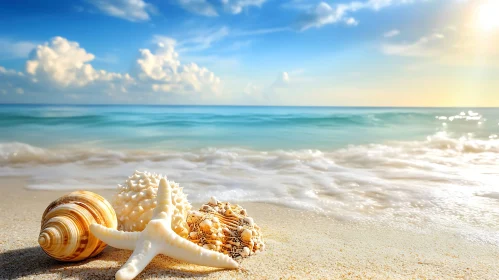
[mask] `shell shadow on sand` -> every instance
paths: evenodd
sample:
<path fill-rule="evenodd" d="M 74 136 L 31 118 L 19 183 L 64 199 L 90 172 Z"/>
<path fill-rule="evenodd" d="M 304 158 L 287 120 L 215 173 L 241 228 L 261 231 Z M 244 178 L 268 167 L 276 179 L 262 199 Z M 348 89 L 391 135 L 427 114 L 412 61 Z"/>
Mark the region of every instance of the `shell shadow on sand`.
<path fill-rule="evenodd" d="M 108 246 L 102 253 L 93 258 L 78 262 L 60 262 L 47 256 L 39 246 L 8 251 L 0 253 L 0 279 L 15 279 L 23 277 L 35 278 L 39 274 L 49 274 L 56 278 L 95 279 L 114 279 L 115 273 L 126 261 L 131 253 L 131 251 L 118 250 Z M 136 279 L 148 279 L 156 277 L 177 277 L 181 278 L 192 277 L 206 277 L 210 274 L 224 269 L 219 269 L 204 267 L 197 267 L 195 271 L 189 271 L 185 263 L 179 262 L 163 256 L 157 256 L 148 266 Z"/>

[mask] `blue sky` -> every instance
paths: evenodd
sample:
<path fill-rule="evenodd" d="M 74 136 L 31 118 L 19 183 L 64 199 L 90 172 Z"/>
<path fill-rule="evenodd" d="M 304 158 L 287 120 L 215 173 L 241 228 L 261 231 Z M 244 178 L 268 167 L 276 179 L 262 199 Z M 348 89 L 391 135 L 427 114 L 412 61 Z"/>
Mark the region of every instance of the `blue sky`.
<path fill-rule="evenodd" d="M 169 104 L 314 105 L 381 106 L 499 106 L 499 23 L 486 11 L 499 12 L 494 0 L 359 0 L 355 1 L 259 0 L 140 0 L 24 1 L 0 2 L 0 103 L 128 103 Z"/>

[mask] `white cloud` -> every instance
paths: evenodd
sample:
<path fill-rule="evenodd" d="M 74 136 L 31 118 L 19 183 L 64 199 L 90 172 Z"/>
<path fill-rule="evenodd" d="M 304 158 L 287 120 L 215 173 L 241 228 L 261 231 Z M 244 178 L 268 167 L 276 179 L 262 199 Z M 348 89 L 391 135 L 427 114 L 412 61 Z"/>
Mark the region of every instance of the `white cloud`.
<path fill-rule="evenodd" d="M 431 36 L 436 39 L 442 39 L 446 37 L 442 34 L 440 33 L 439 33 L 435 33 Z"/>
<path fill-rule="evenodd" d="M 125 79 L 129 80 L 130 78 L 117 73 L 112 73 L 101 70 L 94 69 L 90 62 L 96 57 L 92 54 L 88 53 L 75 42 L 68 41 L 67 39 L 60 37 L 55 37 L 50 42 L 37 46 L 32 59 L 27 61 L 26 66 L 26 73 L 30 76 L 32 81 L 36 83 L 48 83 L 53 86 L 62 87 L 82 87 L 97 82 L 102 81 L 111 82 Z"/>
<path fill-rule="evenodd" d="M 36 47 L 35 43 L 27 41 L 14 41 L 4 38 L 0 38 L 0 59 L 23 58 L 27 58 L 30 52 Z"/>
<path fill-rule="evenodd" d="M 400 35 L 400 31 L 396 29 L 388 31 L 383 34 L 383 37 L 388 38 L 396 37 L 396 36 Z"/>
<path fill-rule="evenodd" d="M 292 31 L 292 29 L 288 27 L 247 30 L 232 30 L 225 26 L 220 27 L 196 29 L 196 30 L 179 35 L 177 40 L 168 36 L 158 35 L 154 35 L 152 42 L 155 43 L 174 44 L 177 51 L 183 55 L 187 55 L 194 58 L 204 60 L 203 58 L 199 56 L 195 57 L 194 54 L 215 47 L 213 46 L 219 47 L 215 50 L 218 52 L 229 52 L 241 49 L 247 47 L 254 42 L 251 40 L 234 40 L 227 46 L 219 46 L 218 43 L 224 40 L 240 37 L 255 36 L 287 31 Z M 203 55 L 206 57 L 214 57 L 214 55 Z M 221 59 L 227 61 L 227 59 L 218 57 L 217 59 Z"/>
<path fill-rule="evenodd" d="M 179 5 L 184 9 L 192 13 L 210 17 L 219 16 L 215 8 L 212 3 L 207 0 L 176 0 Z M 222 6 L 225 11 L 232 14 L 239 14 L 246 8 L 251 6 L 260 7 L 267 0 L 220 0 Z"/>
<path fill-rule="evenodd" d="M 339 5 L 338 8 L 334 9 L 328 4 L 324 2 L 321 2 L 311 10 L 302 18 L 298 24 L 301 30 L 305 30 L 314 27 L 318 28 L 324 25 L 337 22 L 343 18 L 346 10 L 342 7 L 341 10 Z"/>
<path fill-rule="evenodd" d="M 215 76 L 215 74 L 207 69 L 203 67 L 201 67 L 194 63 L 190 63 L 183 66 L 180 72 L 181 81 L 187 91 L 217 93 L 220 91 L 220 85 L 221 81 L 219 77 Z"/>
<path fill-rule="evenodd" d="M 156 12 L 156 8 L 152 5 L 142 0 L 87 0 L 96 7 L 102 12 L 108 15 L 124 19 L 130 21 L 134 22 L 141 21 L 147 21 L 150 19 L 150 15 Z"/>
<path fill-rule="evenodd" d="M 25 75 L 21 72 L 18 72 L 14 70 L 10 69 L 7 69 L 1 66 L 0 67 L 0 74 L 4 75 L 5 76 L 23 76 Z"/>
<path fill-rule="evenodd" d="M 181 65 L 174 44 L 170 44 L 158 43 L 157 49 L 154 53 L 147 49 L 140 50 L 141 55 L 137 61 L 137 76 L 143 85 L 150 85 L 153 91 L 158 91 L 176 93 L 180 94 L 196 92 L 201 93 L 215 93 L 219 92 L 220 82 L 220 78 L 216 77 L 214 73 L 203 67 L 199 67 L 196 63 L 190 63 L 185 65 Z"/>
<path fill-rule="evenodd" d="M 189 53 L 202 51 L 211 48 L 219 42 L 228 38 L 264 35 L 278 32 L 291 31 L 293 30 L 288 27 L 247 30 L 231 30 L 226 26 L 222 26 L 223 27 L 197 29 L 196 31 L 181 35 L 178 41 L 170 37 L 159 35 L 155 35 L 153 41 L 154 43 L 163 42 L 169 44 L 170 41 L 175 43 L 178 53 Z M 228 51 L 229 51 L 245 47 L 251 44 L 252 40 L 248 40 L 244 41 L 238 41 L 232 42 L 232 46 L 218 49 Z"/>
<path fill-rule="evenodd" d="M 209 48 L 215 43 L 223 39 L 229 35 L 229 28 L 225 27 L 214 29 L 208 29 L 199 31 L 195 34 L 190 34 L 189 38 L 176 42 L 179 49 L 179 52 L 191 52 L 204 50 Z"/>
<path fill-rule="evenodd" d="M 221 1 L 224 6 L 226 10 L 233 14 L 238 14 L 242 12 L 244 8 L 251 6 L 261 7 L 260 6 L 267 0 L 221 0 Z"/>
<path fill-rule="evenodd" d="M 178 53 L 175 52 L 173 44 L 158 43 L 158 49 L 154 55 L 149 49 L 143 49 L 139 50 L 140 56 L 137 61 L 137 66 L 139 70 L 137 75 L 140 80 L 145 81 L 155 81 L 174 82 L 173 78 L 176 73 L 180 63 L 178 59 Z"/>
<path fill-rule="evenodd" d="M 410 3 L 414 1 L 408 0 L 370 0 L 365 3 L 365 6 L 375 10 L 379 10 L 386 7 L 390 6 L 397 3 Z"/>
<path fill-rule="evenodd" d="M 166 36 L 158 35 L 154 35 L 153 38 L 153 43 L 158 44 L 158 43 L 162 43 L 166 45 L 176 45 L 177 43 L 177 41 L 173 38 Z"/>
<path fill-rule="evenodd" d="M 397 38 L 387 40 L 379 45 L 379 51 L 386 55 L 417 58 L 402 68 L 409 71 L 421 71 L 433 67 L 437 64 L 441 65 L 457 67 L 485 67 L 498 68 L 497 63 L 499 56 L 499 49 L 494 47 L 498 45 L 499 41 L 499 37 L 492 36 L 479 40 L 475 32 L 469 32 L 462 26 L 458 27 L 450 26 L 441 26 L 443 27 L 434 28 L 428 33 L 421 37 L 416 37 L 409 41 L 404 41 Z M 483 59 L 476 59 L 480 57 Z"/>
<path fill-rule="evenodd" d="M 288 86 L 290 82 L 290 78 L 288 72 L 283 72 L 281 73 L 280 73 L 273 85 L 274 88 L 280 88 Z"/>
<path fill-rule="evenodd" d="M 405 56 L 420 57 L 427 57 L 436 55 L 439 53 L 439 49 L 434 47 L 446 37 L 443 35 L 438 33 L 434 33 L 433 35 L 427 36 L 422 37 L 414 42 L 406 43 L 402 43 L 382 44 L 382 52 L 387 55 Z"/>
<path fill-rule="evenodd" d="M 218 16 L 218 14 L 215 9 L 210 3 L 205 0 L 178 0 L 178 4 L 183 8 L 186 10 L 195 14 L 212 17 L 214 16 Z"/>
<path fill-rule="evenodd" d="M 357 26 L 359 23 L 355 18 L 351 17 L 349 19 L 348 17 L 345 21 L 346 24 L 350 26 Z"/>
<path fill-rule="evenodd" d="M 50 41 L 36 48 L 31 59 L 26 62 L 26 72 L 24 73 L 0 67 L 0 93 L 5 94 L 13 93 L 18 95 L 24 95 L 28 97 L 51 96 L 52 100 L 58 100 L 56 96 L 61 96 L 72 99 L 77 98 L 84 100 L 88 95 L 101 96 L 96 100 L 104 100 L 101 98 L 112 98 L 110 100 L 140 100 L 145 97 L 151 102 L 155 100 L 181 102 L 181 100 L 169 97 L 181 95 L 190 96 L 190 100 L 199 101 L 199 97 L 206 98 L 219 94 L 222 86 L 220 78 L 206 68 L 194 63 L 182 64 L 175 50 L 176 41 L 167 37 L 155 38 L 159 41 L 157 49 L 153 51 L 146 49 L 139 50 L 139 57 L 132 75 L 109 72 L 95 68 L 90 64 L 96 57 L 81 47 L 77 42 L 73 42 L 61 37 L 55 37 Z"/>
<path fill-rule="evenodd" d="M 369 0 L 369 1 L 361 3 L 357 3 L 353 2 L 350 4 L 353 8 L 353 11 L 364 8 L 369 8 L 377 11 L 378 10 L 391 6 L 396 5 L 404 4 L 408 4 L 420 1 L 428 1 L 426 0 Z"/>
<path fill-rule="evenodd" d="M 34 58 L 26 63 L 26 72 L 34 83 L 48 84 L 60 88 L 84 88 L 91 85 L 122 92 L 141 90 L 157 91 L 173 93 L 217 93 L 220 85 L 220 78 L 205 68 L 193 63 L 182 65 L 175 50 L 176 40 L 166 37 L 156 37 L 157 49 L 153 52 L 148 49 L 139 49 L 139 57 L 136 62 L 136 68 L 132 76 L 128 74 L 111 73 L 103 70 L 97 70 L 89 63 L 94 59 L 94 55 L 81 48 L 78 43 L 69 41 L 61 37 L 56 37 L 51 42 L 37 47 Z"/>
<path fill-rule="evenodd" d="M 247 36 L 262 35 L 280 32 L 291 31 L 293 30 L 289 27 L 279 27 L 275 28 L 269 28 L 250 30 L 243 30 L 231 32 L 232 37 L 233 36 Z"/>
<path fill-rule="evenodd" d="M 21 94 L 25 92 L 21 87 L 25 84 L 26 78 L 24 74 L 11 69 L 7 69 L 1 66 L 0 67 L 0 92 L 4 95 L 11 93 L 16 93 Z"/>
<path fill-rule="evenodd" d="M 353 17 L 349 16 L 349 14 L 364 9 L 379 10 L 394 5 L 412 3 L 418 0 L 370 0 L 365 2 L 352 1 L 352 2 L 344 4 L 338 4 L 331 7 L 327 2 L 321 2 L 315 6 L 311 7 L 308 5 L 292 5 L 292 7 L 302 7 L 307 9 L 307 12 L 298 20 L 298 28 L 302 31 L 313 27 L 318 28 L 328 24 L 340 22 L 344 22 L 349 25 L 357 25 L 358 21 Z"/>

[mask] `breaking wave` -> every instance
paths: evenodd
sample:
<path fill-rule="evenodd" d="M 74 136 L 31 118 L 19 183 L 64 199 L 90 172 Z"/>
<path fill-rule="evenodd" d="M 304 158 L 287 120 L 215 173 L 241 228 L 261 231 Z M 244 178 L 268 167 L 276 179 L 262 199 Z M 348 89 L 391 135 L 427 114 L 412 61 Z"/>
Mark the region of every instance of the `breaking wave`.
<path fill-rule="evenodd" d="M 315 211 L 341 219 L 351 219 L 370 222 L 384 222 L 397 226 L 413 226 L 422 230 L 429 227 L 440 226 L 452 229 L 473 239 L 499 244 L 497 233 L 499 226 L 499 166 L 499 138 L 475 139 L 471 136 L 455 138 L 442 131 L 422 141 L 396 141 L 380 144 L 354 145 L 330 151 L 304 149 L 296 150 L 270 150 L 266 151 L 236 148 L 209 148 L 178 151 L 122 150 L 62 148 L 47 149 L 16 142 L 0 143 L 0 176 L 29 176 L 29 189 L 113 189 L 136 169 L 162 173 L 181 183 L 192 202 L 205 202 L 212 194 L 222 200 L 239 201 L 268 202 L 291 207 Z"/>

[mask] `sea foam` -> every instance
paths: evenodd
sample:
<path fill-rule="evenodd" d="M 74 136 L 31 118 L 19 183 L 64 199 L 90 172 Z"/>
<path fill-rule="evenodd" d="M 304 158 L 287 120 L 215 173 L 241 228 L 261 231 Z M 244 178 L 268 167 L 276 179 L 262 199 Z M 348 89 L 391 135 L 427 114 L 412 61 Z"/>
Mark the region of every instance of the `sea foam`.
<path fill-rule="evenodd" d="M 273 150 L 265 151 L 235 148 L 210 148 L 181 151 L 116 150 L 59 148 L 55 149 L 41 148 L 22 143 L 0 143 L 0 176 L 29 176 L 28 188 L 49 190 L 56 189 L 72 190 L 77 189 L 112 189 L 136 169 L 162 173 L 181 184 L 192 202 L 205 202 L 214 194 L 219 200 L 238 201 L 267 202 L 319 212 L 336 218 L 388 224 L 399 227 L 409 227 L 423 231 L 435 227 L 445 227 L 473 239 L 499 244 L 497 233 L 499 226 L 499 190 L 497 186 L 499 179 L 499 139 L 475 139 L 471 136 L 455 138 L 442 131 L 422 141 L 397 141 L 380 144 L 354 145 L 331 151 L 305 149 L 301 150 Z"/>

